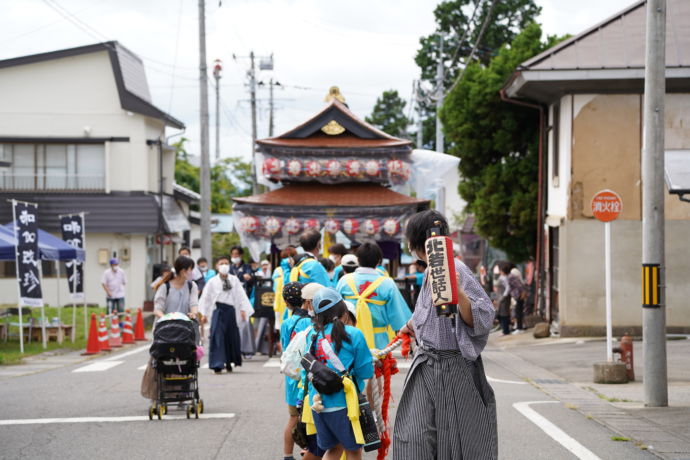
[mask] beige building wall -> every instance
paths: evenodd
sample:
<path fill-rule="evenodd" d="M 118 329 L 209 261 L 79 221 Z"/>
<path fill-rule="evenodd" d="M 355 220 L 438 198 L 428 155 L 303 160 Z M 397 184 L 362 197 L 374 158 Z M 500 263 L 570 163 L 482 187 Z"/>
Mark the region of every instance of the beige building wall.
<path fill-rule="evenodd" d="M 561 163 L 569 163 L 571 170 L 568 217 L 560 226 L 559 271 L 559 318 L 562 335 L 599 335 L 605 332 L 605 312 L 603 224 L 593 218 L 590 207 L 591 198 L 597 191 L 607 188 L 618 192 L 623 201 L 623 213 L 612 225 L 613 321 L 615 334 L 640 331 L 642 318 L 641 299 L 641 179 L 640 162 L 642 138 L 642 95 L 575 95 L 570 97 L 572 101 L 572 117 L 561 118 L 561 133 L 568 132 L 562 126 L 570 124 L 572 131 L 570 151 L 561 152 Z M 667 324 L 670 330 L 690 332 L 690 249 L 690 205 L 666 193 Z M 690 94 L 668 94 L 666 100 L 666 149 L 690 149 Z M 563 192 L 550 184 L 549 193 L 557 196 Z"/>

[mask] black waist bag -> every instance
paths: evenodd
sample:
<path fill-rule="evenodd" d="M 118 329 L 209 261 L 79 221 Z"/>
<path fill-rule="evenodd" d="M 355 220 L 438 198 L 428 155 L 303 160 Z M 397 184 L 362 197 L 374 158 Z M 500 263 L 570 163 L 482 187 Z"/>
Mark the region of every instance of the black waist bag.
<path fill-rule="evenodd" d="M 301 364 L 307 373 L 307 378 L 319 393 L 328 395 L 336 393 L 343 389 L 342 377 L 337 373 L 322 363 L 310 352 L 302 356 L 301 360 Z"/>

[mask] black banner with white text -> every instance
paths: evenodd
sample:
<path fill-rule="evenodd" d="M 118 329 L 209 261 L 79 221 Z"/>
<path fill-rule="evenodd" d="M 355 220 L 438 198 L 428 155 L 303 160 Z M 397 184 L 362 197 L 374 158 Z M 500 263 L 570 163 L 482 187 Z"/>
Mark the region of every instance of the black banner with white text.
<path fill-rule="evenodd" d="M 79 214 L 74 215 L 60 216 L 60 226 L 63 240 L 72 247 L 79 249 L 84 248 L 84 227 L 83 216 Z M 83 261 L 73 260 L 65 263 L 70 294 L 73 301 L 82 301 L 84 298 L 83 281 Z"/>
<path fill-rule="evenodd" d="M 43 305 L 41 283 L 39 246 L 38 248 L 37 204 L 13 201 L 14 228 L 16 241 L 16 269 L 19 286 L 20 306 L 38 307 Z"/>

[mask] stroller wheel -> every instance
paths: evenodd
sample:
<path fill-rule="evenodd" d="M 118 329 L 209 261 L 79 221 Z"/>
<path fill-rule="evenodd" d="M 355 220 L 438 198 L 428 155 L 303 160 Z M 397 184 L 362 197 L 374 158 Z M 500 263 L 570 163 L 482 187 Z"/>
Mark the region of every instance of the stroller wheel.
<path fill-rule="evenodd" d="M 148 414 L 149 420 L 153 420 L 153 415 L 155 414 L 155 410 L 154 406 L 150 406 L 149 409 Z"/>
<path fill-rule="evenodd" d="M 162 418 L 162 407 L 161 405 L 157 405 L 156 409 L 156 413 L 158 420 L 161 420 Z"/>
<path fill-rule="evenodd" d="M 192 410 L 192 406 L 190 405 L 188 405 L 186 409 L 186 418 L 189 419 L 190 419 Z"/>
<path fill-rule="evenodd" d="M 202 399 L 199 399 L 197 405 L 197 412 L 201 414 L 205 413 L 204 412 L 204 404 Z"/>
<path fill-rule="evenodd" d="M 167 415 L 167 405 L 162 405 L 161 407 L 162 415 Z"/>

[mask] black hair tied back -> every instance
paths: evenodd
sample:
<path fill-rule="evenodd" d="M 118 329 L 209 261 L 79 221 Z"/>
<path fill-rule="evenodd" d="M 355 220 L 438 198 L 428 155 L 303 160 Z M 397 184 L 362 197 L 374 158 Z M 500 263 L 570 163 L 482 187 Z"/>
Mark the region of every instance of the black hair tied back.
<path fill-rule="evenodd" d="M 314 327 L 317 333 L 322 333 L 330 322 L 334 324 L 331 333 L 331 339 L 335 346 L 335 352 L 337 353 L 341 350 L 343 342 L 351 343 L 350 337 L 347 334 L 344 323 L 339 318 L 348 310 L 343 300 L 336 304 L 324 312 L 315 315 L 314 322 Z M 327 305 L 329 301 L 324 299 L 319 307 Z"/>

